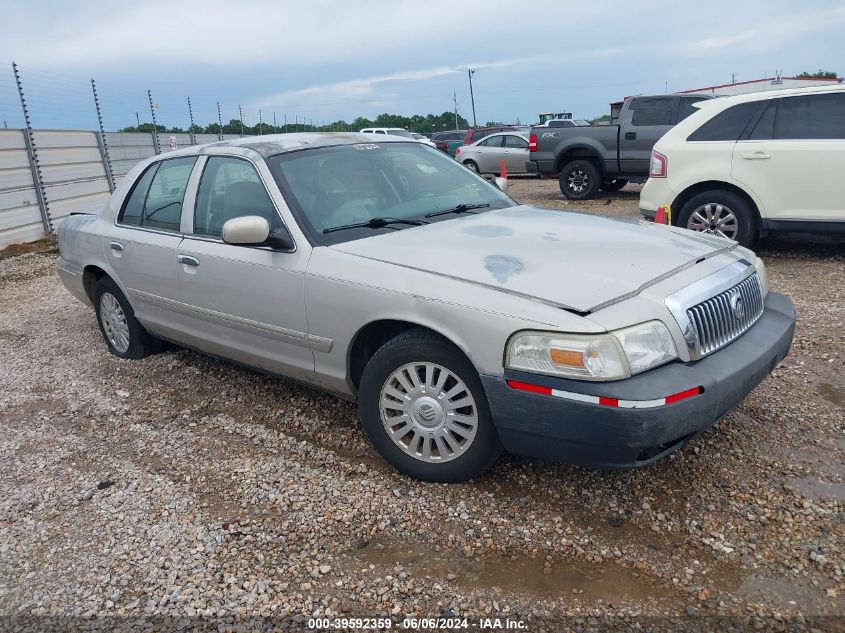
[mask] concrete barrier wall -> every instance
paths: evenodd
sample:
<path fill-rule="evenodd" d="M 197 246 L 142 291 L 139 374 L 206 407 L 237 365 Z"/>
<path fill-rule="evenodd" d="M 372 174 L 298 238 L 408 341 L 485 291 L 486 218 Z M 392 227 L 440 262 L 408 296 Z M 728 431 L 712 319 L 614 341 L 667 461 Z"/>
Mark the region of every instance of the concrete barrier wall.
<path fill-rule="evenodd" d="M 42 182 L 38 182 L 27 142 L 27 131 L 19 129 L 0 129 L 0 250 L 11 243 L 34 241 L 55 230 L 64 217 L 75 212 L 97 212 L 107 203 L 111 190 L 103 148 L 103 139 L 108 149 L 112 174 L 115 184 L 138 162 L 156 154 L 153 136 L 148 133 L 106 133 L 102 140 L 97 132 L 69 130 L 33 130 L 33 136 Z M 192 145 L 190 134 L 159 133 L 160 153 L 171 152 L 171 136 L 175 137 L 177 149 Z M 215 142 L 219 139 L 213 134 L 197 134 L 196 144 Z M 42 209 L 38 194 L 41 183 L 45 203 Z M 240 138 L 236 135 L 224 135 L 224 139 Z"/>

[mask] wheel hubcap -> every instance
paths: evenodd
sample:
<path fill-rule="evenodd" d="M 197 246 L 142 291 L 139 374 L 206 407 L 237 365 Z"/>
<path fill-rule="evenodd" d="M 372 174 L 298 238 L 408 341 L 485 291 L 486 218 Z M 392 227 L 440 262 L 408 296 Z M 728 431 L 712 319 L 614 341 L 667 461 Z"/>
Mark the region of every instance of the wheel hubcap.
<path fill-rule="evenodd" d="M 404 365 L 389 375 L 382 388 L 380 398 L 380 417 L 385 430 L 397 446 L 405 453 L 418 460 L 430 463 L 439 463 L 453 460 L 466 451 L 476 437 L 478 425 L 478 413 L 475 401 L 467 386 L 456 374 L 436 363 L 417 362 Z"/>
<path fill-rule="evenodd" d="M 121 353 L 125 353 L 129 347 L 129 330 L 125 315 L 120 304 L 112 294 L 106 292 L 101 295 L 99 303 L 100 311 L 100 316 L 104 331 L 108 340 L 115 349 Z"/>
<path fill-rule="evenodd" d="M 588 175 L 582 169 L 577 169 L 570 172 L 568 176 L 568 183 L 571 190 L 577 193 L 581 193 L 586 190 L 589 185 L 590 180 Z"/>
<path fill-rule="evenodd" d="M 725 205 L 718 203 L 706 203 L 696 208 L 690 216 L 687 225 L 688 229 L 721 236 L 735 241 L 738 231 L 738 220 L 733 211 Z"/>

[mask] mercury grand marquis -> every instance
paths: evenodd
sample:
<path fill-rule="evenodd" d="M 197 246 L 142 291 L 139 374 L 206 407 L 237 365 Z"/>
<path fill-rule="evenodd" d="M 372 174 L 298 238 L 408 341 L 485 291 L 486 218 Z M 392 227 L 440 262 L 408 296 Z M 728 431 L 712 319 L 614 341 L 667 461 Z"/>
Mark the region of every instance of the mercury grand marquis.
<path fill-rule="evenodd" d="M 436 150 L 407 139 L 354 134 L 291 134 L 240 139 L 181 149 L 143 160 L 123 179 L 101 213 L 69 216 L 60 226 L 58 272 L 68 291 L 93 308 L 109 352 L 124 359 L 139 359 L 160 349 L 162 339 L 357 400 L 363 427 L 380 454 L 401 473 L 432 481 L 463 481 L 484 472 L 505 451 L 603 468 L 629 468 L 651 464 L 709 427 L 759 384 L 788 353 L 794 330 L 795 313 L 789 298 L 770 291 L 764 264 L 754 253 L 731 240 L 672 227 L 520 205 L 506 194 L 507 180 L 487 181 Z"/>

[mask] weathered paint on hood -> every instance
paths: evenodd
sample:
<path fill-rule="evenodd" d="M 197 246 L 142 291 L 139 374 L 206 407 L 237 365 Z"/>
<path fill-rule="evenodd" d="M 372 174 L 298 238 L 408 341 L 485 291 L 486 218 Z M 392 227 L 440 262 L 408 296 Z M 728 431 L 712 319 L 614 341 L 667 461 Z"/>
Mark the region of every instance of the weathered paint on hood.
<path fill-rule="evenodd" d="M 346 253 L 479 284 L 580 312 L 589 312 L 636 294 L 646 287 L 703 258 L 708 258 L 736 247 L 735 243 L 670 227 L 614 219 L 583 213 L 564 212 L 525 206 L 518 206 L 466 216 L 340 244 L 331 247 Z"/>

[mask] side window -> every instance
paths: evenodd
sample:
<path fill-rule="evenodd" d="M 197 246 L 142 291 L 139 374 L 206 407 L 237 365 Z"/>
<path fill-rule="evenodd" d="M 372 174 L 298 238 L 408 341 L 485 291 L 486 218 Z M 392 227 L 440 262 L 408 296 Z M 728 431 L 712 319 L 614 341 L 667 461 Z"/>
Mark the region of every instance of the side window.
<path fill-rule="evenodd" d="M 216 237 L 221 237 L 223 224 L 230 219 L 250 215 L 255 215 L 266 218 L 272 227 L 279 224 L 274 206 L 254 166 L 246 160 L 228 157 L 210 157 L 207 162 L 200 181 L 194 215 L 194 234 Z"/>
<path fill-rule="evenodd" d="M 508 135 L 504 137 L 505 141 L 504 146 L 508 148 L 527 149 L 528 145 L 527 141 L 523 138 L 518 136 Z"/>
<path fill-rule="evenodd" d="M 642 98 L 632 102 L 631 109 L 633 110 L 632 125 L 637 126 L 672 125 L 676 122 L 676 106 L 677 102 L 675 98 Z"/>
<path fill-rule="evenodd" d="M 688 137 L 686 141 L 735 141 L 740 138 L 751 119 L 761 106 L 760 101 L 743 103 L 730 107 L 716 115 L 704 123 Z"/>
<path fill-rule="evenodd" d="M 682 97 L 680 100 L 680 104 L 677 122 L 679 122 L 699 110 L 692 105 L 705 99 L 702 97 Z"/>
<path fill-rule="evenodd" d="M 824 94 L 795 97 L 784 97 L 780 99 L 776 116 L 774 132 L 774 139 L 802 140 L 807 139 L 845 139 L 845 94 Z"/>
<path fill-rule="evenodd" d="M 125 203 L 118 221 L 121 223 L 131 225 L 140 225 L 143 212 L 144 205 L 150 185 L 160 163 L 154 163 L 143 173 L 137 181 Z"/>
<path fill-rule="evenodd" d="M 385 134 L 387 133 L 383 130 L 376 130 L 376 133 L 379 134 Z"/>
<path fill-rule="evenodd" d="M 764 112 L 757 122 L 749 136 L 749 140 L 769 140 L 773 139 L 775 118 L 777 111 L 779 100 L 775 99 L 769 101 L 767 106 Z"/>
<path fill-rule="evenodd" d="M 191 172 L 196 161 L 196 157 L 188 157 L 162 161 L 151 182 L 143 209 L 141 225 L 173 231 L 179 231 L 184 194 Z"/>
<path fill-rule="evenodd" d="M 499 136 L 490 136 L 485 139 L 479 143 L 480 146 L 493 147 L 497 148 L 502 146 L 503 137 Z"/>

